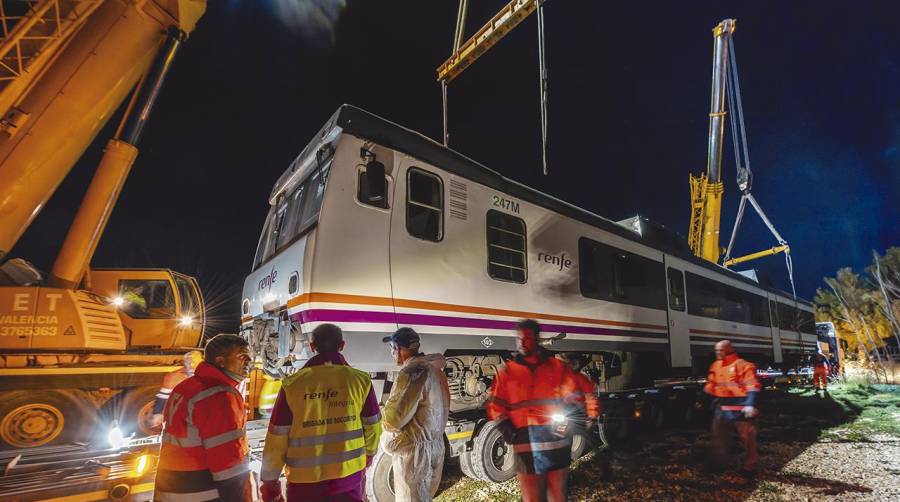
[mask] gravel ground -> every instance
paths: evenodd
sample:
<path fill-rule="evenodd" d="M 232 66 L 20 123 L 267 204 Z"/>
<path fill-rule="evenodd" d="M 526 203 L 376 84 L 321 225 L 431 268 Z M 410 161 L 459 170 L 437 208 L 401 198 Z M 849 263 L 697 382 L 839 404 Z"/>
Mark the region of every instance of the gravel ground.
<path fill-rule="evenodd" d="M 754 480 L 744 479 L 731 469 L 719 474 L 710 474 L 705 468 L 710 435 L 700 428 L 686 428 L 639 436 L 626 448 L 589 454 L 574 464 L 570 477 L 570 500 L 581 501 L 631 500 L 654 501 L 729 501 L 734 500 L 767 501 L 900 501 L 900 389 L 849 388 L 845 391 L 837 388 L 830 399 L 820 399 L 807 392 L 767 392 L 759 429 L 760 475 Z M 520 496 L 515 480 L 496 485 L 465 478 L 453 464 L 447 466 L 438 502 L 508 501 L 519 500 Z M 607 478 L 601 474 L 607 464 L 611 475 Z"/>
<path fill-rule="evenodd" d="M 764 477 L 748 500 L 756 502 L 781 501 L 833 500 L 850 501 L 900 501 L 900 438 L 885 435 L 877 439 L 881 442 L 852 443 L 839 443 L 823 442 L 812 444 L 784 466 L 778 473 Z"/>

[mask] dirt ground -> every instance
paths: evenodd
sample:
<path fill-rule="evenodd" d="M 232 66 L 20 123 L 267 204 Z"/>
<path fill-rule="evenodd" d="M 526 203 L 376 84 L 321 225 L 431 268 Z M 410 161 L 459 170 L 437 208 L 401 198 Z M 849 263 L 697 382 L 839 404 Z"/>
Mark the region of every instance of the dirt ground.
<path fill-rule="evenodd" d="M 701 426 L 640 433 L 626 446 L 615 451 L 599 450 L 576 462 L 570 475 L 570 500 L 584 501 L 627 500 L 658 501 L 723 501 L 738 500 L 761 501 L 877 501 L 900 500 L 900 387 L 847 384 L 833 389 L 827 398 L 814 396 L 810 389 L 793 389 L 789 391 L 767 391 L 760 406 L 762 413 L 759 430 L 760 474 L 753 480 L 745 480 L 732 469 L 720 474 L 709 473 L 706 461 L 711 436 Z M 455 464 L 447 465 L 437 500 L 444 502 L 501 501 L 520 499 L 515 480 L 496 485 L 466 478 Z M 609 465 L 609 477 L 603 477 L 604 465 Z"/>

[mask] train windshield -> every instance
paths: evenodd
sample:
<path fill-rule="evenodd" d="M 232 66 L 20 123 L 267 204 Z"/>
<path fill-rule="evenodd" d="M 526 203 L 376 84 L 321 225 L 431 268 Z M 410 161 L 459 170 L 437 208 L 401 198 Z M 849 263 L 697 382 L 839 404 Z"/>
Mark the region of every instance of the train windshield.
<path fill-rule="evenodd" d="M 322 202 L 329 170 L 331 165 L 330 161 L 319 169 L 315 170 L 304 182 L 299 184 L 290 193 L 282 195 L 276 204 L 272 206 L 267 217 L 260 239 L 254 261 L 254 270 L 273 256 L 285 248 L 313 227 L 317 221 Z"/>

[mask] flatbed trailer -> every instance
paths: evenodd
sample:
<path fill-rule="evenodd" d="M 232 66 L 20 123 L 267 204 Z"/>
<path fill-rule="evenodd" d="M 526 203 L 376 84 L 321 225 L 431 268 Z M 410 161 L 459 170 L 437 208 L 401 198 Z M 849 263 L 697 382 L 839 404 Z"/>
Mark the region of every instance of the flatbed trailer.
<path fill-rule="evenodd" d="M 0 501 L 85 501 L 114 500 L 143 501 L 152 500 L 153 484 L 159 447 L 158 437 L 133 439 L 127 447 L 116 450 L 95 448 L 83 444 L 0 451 L 0 470 L 6 473 L 0 478 Z M 708 410 L 709 401 L 702 392 L 704 380 L 658 380 L 653 386 L 614 392 L 598 392 L 602 413 L 601 418 L 582 429 L 585 436 L 574 441 L 573 458 L 577 458 L 594 446 L 605 444 L 613 446 L 624 443 L 636 428 L 661 428 L 670 423 L 689 423 Z M 512 452 L 481 409 L 452 414 L 445 429 L 447 457 L 458 459 L 462 470 L 469 477 L 500 483 L 514 475 L 512 468 Z M 383 502 L 395 499 L 389 483 L 377 482 L 390 477 L 390 456 L 379 451 L 367 477 L 367 491 L 371 501 Z M 252 472 L 259 473 L 269 419 L 248 421 L 247 434 Z M 804 382 L 800 375 L 786 375 L 776 371 L 760 370 L 757 374 L 765 388 Z"/>
<path fill-rule="evenodd" d="M 135 502 L 152 500 L 155 463 L 159 446 L 158 439 L 153 437 L 133 441 L 128 447 L 117 449 L 100 449 L 81 444 L 32 448 L 0 452 L 0 468 L 4 471 L 0 481 L 0 501 L 75 501 L 126 500 Z"/>

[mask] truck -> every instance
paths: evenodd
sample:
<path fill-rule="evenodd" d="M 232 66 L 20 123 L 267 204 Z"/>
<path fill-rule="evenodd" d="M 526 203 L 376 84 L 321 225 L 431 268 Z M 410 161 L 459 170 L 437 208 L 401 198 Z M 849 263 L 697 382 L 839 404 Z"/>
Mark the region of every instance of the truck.
<path fill-rule="evenodd" d="M 2 1 L 0 10 L 4 36 L 0 44 L 0 193 L 0 449 L 48 448 L 79 442 L 105 445 L 107 438 L 152 433 L 149 422 L 153 401 L 165 374 L 183 367 L 185 353 L 199 345 L 205 324 L 204 302 L 196 279 L 169 269 L 91 269 L 90 262 L 122 187 L 138 153 L 137 145 L 176 54 L 205 11 L 206 0 L 158 0 L 143 2 L 88 0 L 52 0 L 37 2 Z M 109 142 L 49 273 L 42 273 L 25 260 L 10 255 L 13 247 L 93 140 L 119 108 L 125 108 L 116 134 Z"/>

